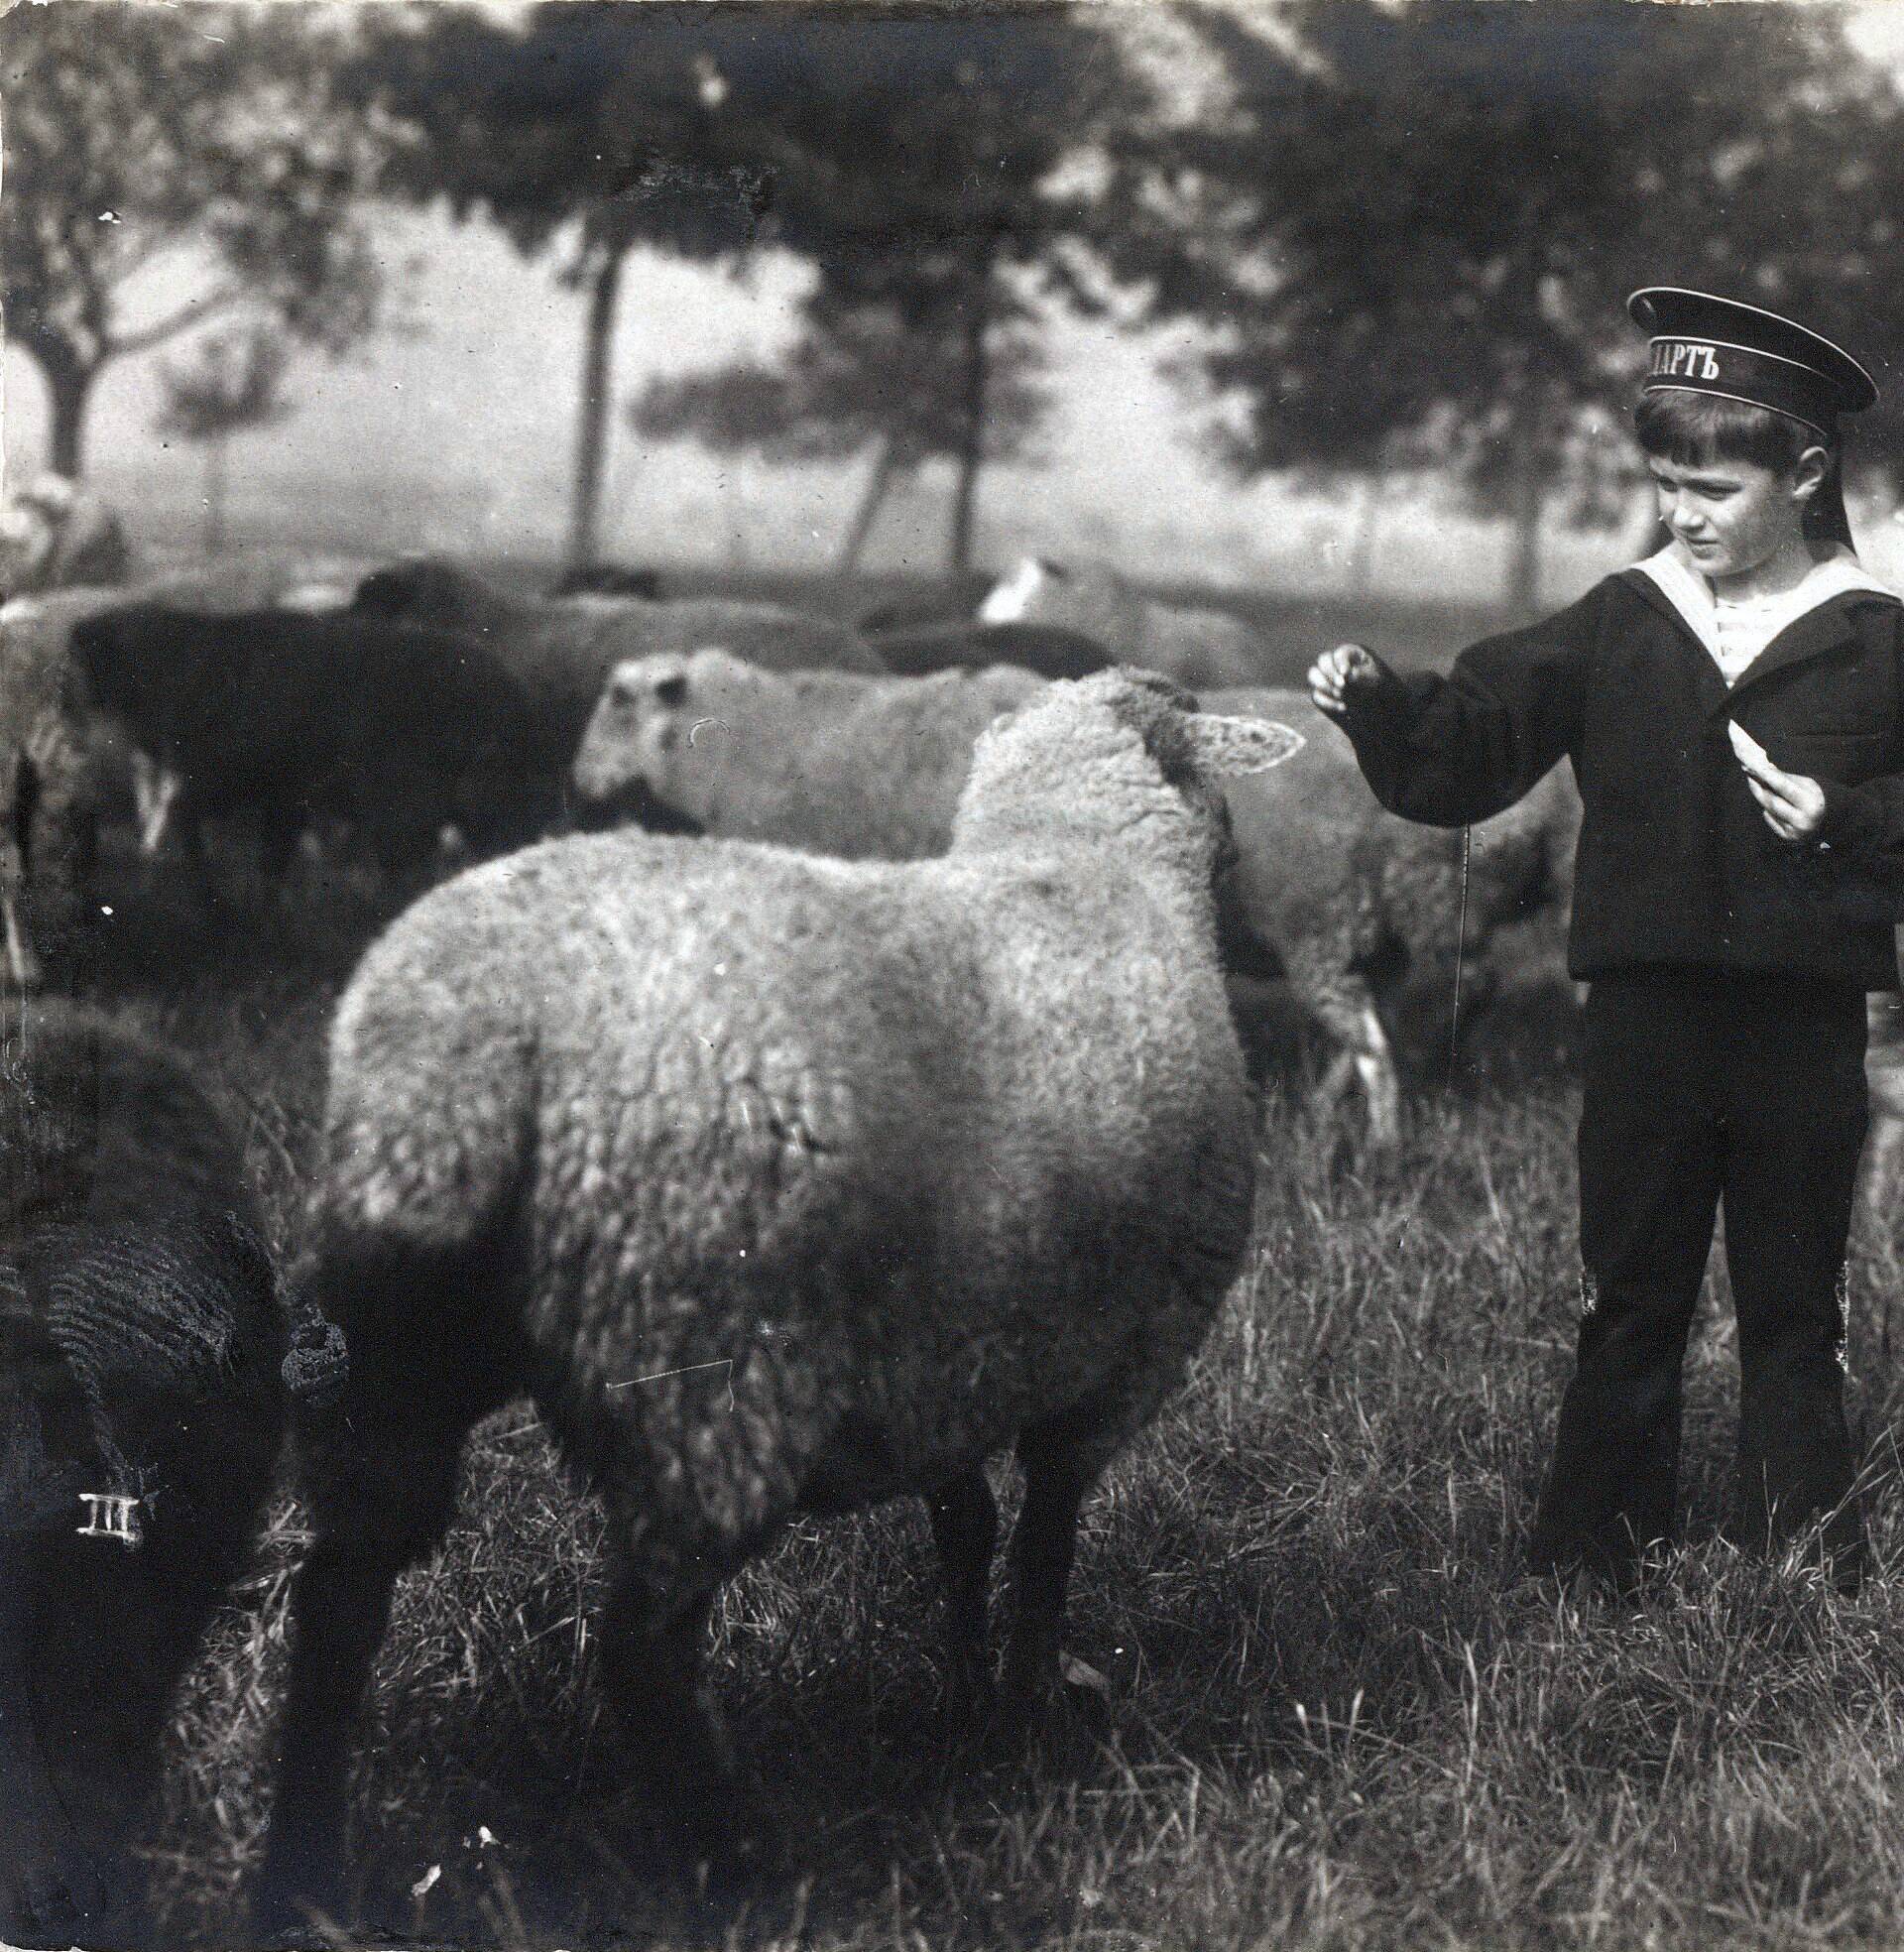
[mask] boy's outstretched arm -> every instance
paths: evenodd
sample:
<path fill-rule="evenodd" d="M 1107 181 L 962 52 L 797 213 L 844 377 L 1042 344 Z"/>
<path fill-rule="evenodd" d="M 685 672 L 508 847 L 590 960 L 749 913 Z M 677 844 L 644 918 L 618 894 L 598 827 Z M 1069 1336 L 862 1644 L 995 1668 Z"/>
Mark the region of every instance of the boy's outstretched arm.
<path fill-rule="evenodd" d="M 1359 763 L 1377 798 L 1392 811 L 1420 822 L 1453 826 L 1487 818 L 1519 798 L 1576 743 L 1587 675 L 1600 623 L 1600 587 L 1566 610 L 1525 629 L 1488 639 L 1463 653 L 1447 676 L 1398 673 L 1363 646 L 1346 644 L 1322 655 L 1307 675 L 1316 706 L 1342 724 L 1354 743 Z"/>

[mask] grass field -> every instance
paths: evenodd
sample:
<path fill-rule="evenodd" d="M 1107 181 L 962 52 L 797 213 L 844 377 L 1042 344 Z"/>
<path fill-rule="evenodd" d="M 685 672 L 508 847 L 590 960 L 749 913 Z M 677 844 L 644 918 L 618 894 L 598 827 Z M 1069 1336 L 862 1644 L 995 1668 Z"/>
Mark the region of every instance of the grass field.
<path fill-rule="evenodd" d="M 1271 1079 L 1250 1268 L 1183 1395 L 1087 1507 L 1068 1645 L 1108 1685 L 1038 1758 L 1012 1767 L 948 1766 L 933 1737 L 938 1646 L 933 1559 L 922 1514 L 909 1506 L 796 1531 L 728 1592 L 714 1661 L 721 1697 L 791 1842 L 784 1866 L 720 1903 L 625 1876 L 614 1741 L 591 1686 L 598 1510 L 567 1483 L 525 1406 L 501 1413 L 471 1443 L 460 1522 L 436 1560 L 408 1578 L 382 1662 L 357 1791 L 355 1860 L 368 1912 L 388 1928 L 451 1943 L 1104 1951 L 1187 1947 L 1897 1946 L 1904 1938 L 1904 1513 L 1898 1496 L 1898 1245 L 1868 1229 L 1852 1266 L 1852 1413 L 1868 1452 L 1877 1573 L 1855 1599 L 1836 1598 L 1800 1568 L 1744 1564 L 1718 1540 L 1733 1414 L 1729 1304 L 1716 1268 L 1688 1377 L 1685 1554 L 1635 1609 L 1614 1612 L 1517 1577 L 1520 1540 L 1573 1343 L 1576 1284 L 1569 1027 L 1550 994 L 1529 982 L 1467 1033 L 1453 1083 L 1416 1093 L 1401 1154 L 1377 1164 L 1303 1102 L 1300 1047 Z M 93 988 L 194 1052 L 243 1125 L 282 1248 L 296 1248 L 328 1007 L 380 911 L 355 882 L 241 889 L 208 919 L 174 883 L 145 883 L 118 857 Z M 286 1585 L 303 1539 L 295 1503 L 281 1499 L 253 1575 L 190 1677 L 150 1841 L 167 1925 L 198 1946 L 233 1944 L 267 1807 L 269 1732 L 283 1672 Z M 1294 677 L 1319 644 L 1355 633 L 1428 659 L 1470 636 L 1475 620 L 1395 612 L 1363 619 L 1269 607 L 1278 678 Z"/>

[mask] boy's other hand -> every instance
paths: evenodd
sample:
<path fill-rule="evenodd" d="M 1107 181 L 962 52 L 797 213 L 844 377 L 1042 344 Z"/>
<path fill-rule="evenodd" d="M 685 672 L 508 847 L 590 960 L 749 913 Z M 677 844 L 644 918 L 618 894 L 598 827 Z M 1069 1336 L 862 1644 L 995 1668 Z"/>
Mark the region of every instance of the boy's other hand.
<path fill-rule="evenodd" d="M 1772 761 L 1764 748 L 1733 720 L 1726 727 L 1734 751 L 1745 774 L 1748 788 L 1770 826 L 1785 841 L 1800 842 L 1812 839 L 1822 824 L 1825 812 L 1825 793 L 1817 780 L 1783 771 Z"/>
<path fill-rule="evenodd" d="M 1339 719 L 1347 714 L 1352 692 L 1361 691 L 1366 694 L 1378 685 L 1385 674 L 1385 669 L 1368 648 L 1348 643 L 1324 653 L 1309 670 L 1307 679 L 1313 702 L 1324 713 Z"/>

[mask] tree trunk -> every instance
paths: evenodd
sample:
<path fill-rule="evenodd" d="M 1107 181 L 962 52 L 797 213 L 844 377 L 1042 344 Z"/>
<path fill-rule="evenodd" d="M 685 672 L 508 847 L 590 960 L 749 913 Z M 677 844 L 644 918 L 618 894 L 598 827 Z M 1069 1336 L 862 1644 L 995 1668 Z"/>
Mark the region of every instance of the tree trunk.
<path fill-rule="evenodd" d="M 870 474 L 842 545 L 836 565 L 836 573 L 842 576 L 858 575 L 863 554 L 878 517 L 899 472 L 894 441 L 891 435 L 882 437 Z"/>
<path fill-rule="evenodd" d="M 591 286 L 587 317 L 570 530 L 563 565 L 572 572 L 594 566 L 609 404 L 611 338 L 624 255 L 618 250 L 605 257 Z"/>
<path fill-rule="evenodd" d="M 1511 513 L 1511 546 L 1506 598 L 1509 608 L 1518 616 L 1529 616 L 1535 611 L 1539 596 L 1540 554 L 1539 525 L 1546 498 L 1547 456 L 1543 450 L 1544 419 L 1539 394 L 1531 389 L 1515 416 L 1513 436 L 1516 445 Z"/>
<path fill-rule="evenodd" d="M 996 246 L 988 244 L 979 260 L 968 305 L 965 331 L 964 420 L 948 556 L 948 574 L 960 578 L 970 571 L 978 476 L 982 465 L 988 402 L 989 360 L 989 331 Z"/>
<path fill-rule="evenodd" d="M 1357 512 L 1346 580 L 1347 592 L 1359 598 L 1368 596 L 1371 585 L 1373 555 L 1380 509 L 1385 483 L 1378 473 L 1370 473 L 1365 480 Z"/>
<path fill-rule="evenodd" d="M 203 548 L 206 556 L 216 555 L 224 547 L 228 446 L 228 436 L 214 433 L 206 443 Z"/>
<path fill-rule="evenodd" d="M 50 441 L 49 466 L 53 472 L 76 480 L 81 471 L 83 424 L 90 393 L 98 368 L 82 368 L 76 365 L 49 365 L 42 361 L 42 370 L 48 385 L 50 400 Z"/>

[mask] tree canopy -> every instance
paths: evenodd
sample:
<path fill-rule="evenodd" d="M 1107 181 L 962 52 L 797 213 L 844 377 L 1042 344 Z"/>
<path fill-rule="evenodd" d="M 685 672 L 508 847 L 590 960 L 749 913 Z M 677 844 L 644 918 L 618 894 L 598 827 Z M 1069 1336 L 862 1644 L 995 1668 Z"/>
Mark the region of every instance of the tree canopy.
<path fill-rule="evenodd" d="M 973 413 L 962 321 L 954 307 L 908 305 L 898 293 L 850 298 L 822 287 L 809 302 L 805 329 L 777 361 L 744 360 L 652 383 L 629 404 L 630 425 L 648 438 L 689 438 L 718 453 L 757 452 L 780 460 L 843 459 L 871 450 L 874 459 L 863 496 L 841 543 L 840 569 L 853 572 L 890 488 L 931 461 L 968 459 Z M 1035 334 L 1022 327 L 995 322 L 990 328 L 980 460 L 1010 459 L 1024 454 L 1049 399 L 1037 376 L 1045 362 Z"/>
<path fill-rule="evenodd" d="M 476 12 L 443 9 L 394 21 L 350 84 L 404 132 L 384 181 L 399 192 L 490 216 L 524 252 L 560 251 L 562 276 L 589 292 L 570 557 L 591 553 L 609 388 L 608 338 L 628 253 L 640 243 L 703 261 L 738 261 L 757 248 L 785 249 L 817 267 L 820 282 L 807 342 L 815 359 L 845 353 L 847 320 L 914 333 L 925 357 L 956 340 L 964 416 L 960 538 L 969 540 L 970 480 L 982 449 L 991 357 L 1023 323 L 1011 276 L 1027 271 L 1082 294 L 1063 247 L 1089 230 L 1093 198 L 1061 173 L 1130 83 L 1090 13 L 1060 7 L 865 14 L 832 6 L 573 2 L 536 7 L 519 27 Z"/>
<path fill-rule="evenodd" d="M 90 5 L 17 6 L 0 19 L 0 72 L 5 82 L 4 175 L 7 219 L 0 234 L 8 334 L 37 364 L 50 388 L 53 467 L 65 475 L 79 472 L 87 396 L 105 365 L 236 312 L 273 317 L 298 336 L 334 349 L 367 326 L 378 287 L 358 200 L 369 177 L 375 136 L 360 118 L 338 108 L 329 84 L 350 20 L 321 7 L 268 8 L 199 4 L 158 8 L 99 0 Z M 157 316 L 129 316 L 127 296 L 169 258 L 190 288 L 188 298 Z"/>
<path fill-rule="evenodd" d="M 1484 511 L 1511 514 L 1520 534 L 1512 596 L 1532 599 L 1536 523 L 1559 487 L 1626 452 L 1614 421 L 1629 403 L 1645 349 L 1624 318 L 1623 298 L 1642 283 L 1701 286 L 1797 313 L 1881 365 L 1904 353 L 1904 322 L 1886 303 L 1899 249 L 1888 157 L 1898 149 L 1898 102 L 1887 82 L 1853 58 L 1833 15 L 1783 7 L 1631 7 L 1622 0 L 1573 0 L 1565 7 L 1473 4 L 1473 0 L 1300 0 L 1265 22 L 1210 9 L 1186 14 L 1222 63 L 1227 106 L 1121 156 L 1111 255 L 1145 285 L 1152 314 L 1202 317 L 1216 330 L 1206 372 L 1235 408 L 1223 448 L 1239 472 L 1344 473 L 1409 460 L 1448 466 Z M 1179 247 L 1161 254 L 1146 242 L 1162 232 Z"/>

